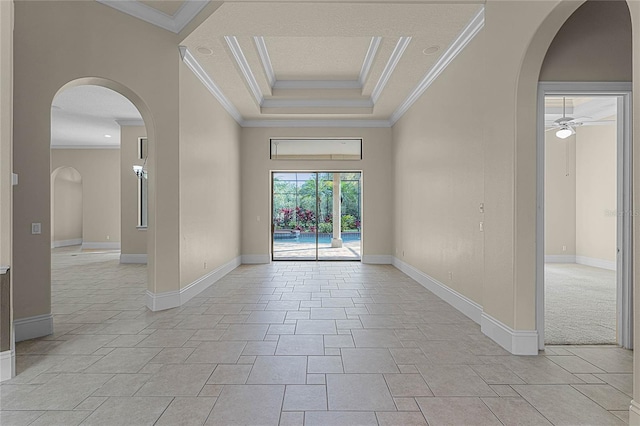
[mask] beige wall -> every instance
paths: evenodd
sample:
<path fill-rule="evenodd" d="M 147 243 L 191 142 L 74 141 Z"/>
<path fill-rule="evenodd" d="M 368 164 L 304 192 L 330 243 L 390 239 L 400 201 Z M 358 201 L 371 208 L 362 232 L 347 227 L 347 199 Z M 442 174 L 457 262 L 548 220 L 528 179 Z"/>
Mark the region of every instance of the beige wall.
<path fill-rule="evenodd" d="M 226 112 L 219 103 L 203 86 L 194 74 L 182 63 L 180 69 L 180 239 L 180 285 L 184 287 L 221 266 L 240 256 L 240 229 L 241 219 L 240 196 L 240 127 Z"/>
<path fill-rule="evenodd" d="M 121 207 L 120 211 L 121 229 L 121 254 L 147 254 L 147 231 L 142 229 L 138 229 L 138 179 L 133 172 L 133 164 L 142 165 L 143 161 L 138 158 L 138 138 L 146 136 L 146 130 L 144 126 L 121 126 L 120 167 L 120 185 Z"/>
<path fill-rule="evenodd" d="M 83 235 L 83 186 L 81 176 L 77 170 L 72 167 L 62 167 L 52 172 L 52 234 L 51 232 L 52 247 L 56 247 L 64 245 L 75 245 L 81 242 Z"/>
<path fill-rule="evenodd" d="M 0 266 L 11 266 L 12 241 L 11 232 L 12 196 L 12 114 L 13 92 L 13 1 L 2 1 L 0 5 Z"/>
<path fill-rule="evenodd" d="M 615 262 L 616 258 L 616 215 L 611 213 L 617 210 L 617 190 L 616 125 L 605 126 L 588 126 L 578 127 L 576 133 L 576 255 L 589 258 Z"/>
<path fill-rule="evenodd" d="M 394 256 L 422 271 L 479 304 L 483 304 L 484 235 L 480 230 L 480 222 L 484 220 L 479 208 L 484 199 L 483 131 L 477 131 L 483 127 L 482 116 L 477 112 L 483 109 L 482 72 L 468 73 L 472 69 L 479 71 L 483 69 L 483 36 L 481 33 L 449 67 L 446 71 L 393 127 L 393 152 L 395 176 L 394 199 Z"/>
<path fill-rule="evenodd" d="M 81 174 L 83 190 L 82 198 L 83 212 L 82 216 L 83 224 L 83 243 L 120 243 L 120 154 L 119 149 L 51 149 L 51 167 L 52 171 L 62 167 L 73 167 Z"/>
<path fill-rule="evenodd" d="M 632 81 L 632 54 L 631 23 L 626 1 L 599 1 L 591 0 L 582 5 L 566 22 L 560 30 L 549 48 L 540 75 L 540 81 Z"/>
<path fill-rule="evenodd" d="M 14 104 L 14 171 L 20 174 L 20 185 L 14 189 L 14 258 L 12 276 L 16 283 L 14 296 L 16 319 L 50 313 L 50 153 L 50 107 L 55 94 L 68 83 L 78 79 L 86 84 L 102 84 L 125 95 L 140 111 L 145 121 L 150 141 L 150 181 L 149 256 L 148 278 L 150 292 L 176 291 L 179 287 L 179 243 L 178 152 L 178 70 L 179 58 L 176 35 L 96 2 L 58 1 L 20 1 L 15 4 L 14 60 L 15 92 L 20 93 Z M 42 222 L 42 235 L 30 235 L 31 222 Z"/>
<path fill-rule="evenodd" d="M 391 129 L 317 128 L 242 128 L 241 152 L 242 184 L 241 189 L 242 203 L 242 255 L 267 257 L 270 252 L 270 172 L 291 170 L 306 171 L 362 171 L 363 206 L 362 211 L 363 235 L 363 256 L 372 255 L 380 255 L 387 256 L 391 254 L 393 203 Z M 363 159 L 359 161 L 313 161 L 269 160 L 270 147 L 269 139 L 279 137 L 363 137 Z"/>
<path fill-rule="evenodd" d="M 544 202 L 545 212 L 545 256 L 576 256 L 576 139 L 575 134 L 564 140 L 555 136 L 555 131 L 547 131 L 545 135 L 545 198 Z"/>

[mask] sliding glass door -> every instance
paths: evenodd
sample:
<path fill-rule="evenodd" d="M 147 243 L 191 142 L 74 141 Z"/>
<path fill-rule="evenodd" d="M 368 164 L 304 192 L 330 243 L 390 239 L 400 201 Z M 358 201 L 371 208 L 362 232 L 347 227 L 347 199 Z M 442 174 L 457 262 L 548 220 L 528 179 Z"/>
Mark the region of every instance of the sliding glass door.
<path fill-rule="evenodd" d="M 272 260 L 361 260 L 361 172 L 272 172 Z"/>

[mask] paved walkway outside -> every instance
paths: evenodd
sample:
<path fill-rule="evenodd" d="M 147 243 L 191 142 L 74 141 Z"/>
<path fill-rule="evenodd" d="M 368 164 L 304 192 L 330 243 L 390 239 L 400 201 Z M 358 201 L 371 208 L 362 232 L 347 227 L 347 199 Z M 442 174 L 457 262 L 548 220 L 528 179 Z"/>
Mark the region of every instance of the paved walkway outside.
<path fill-rule="evenodd" d="M 54 250 L 53 306 L 56 333 L 48 337 L 20 343 L 17 347 L 18 377 L 0 385 L 0 425 L 219 425 L 242 424 L 265 425 L 397 425 L 426 424 L 434 425 L 581 424 L 625 424 L 632 391 L 632 352 L 614 347 L 553 347 L 537 357 L 511 356 L 480 333 L 478 326 L 392 266 L 339 263 L 279 262 L 268 265 L 242 266 L 182 307 L 161 312 L 149 312 L 145 306 L 145 268 L 138 265 L 118 265 L 117 253 L 80 253 L 73 249 Z"/>

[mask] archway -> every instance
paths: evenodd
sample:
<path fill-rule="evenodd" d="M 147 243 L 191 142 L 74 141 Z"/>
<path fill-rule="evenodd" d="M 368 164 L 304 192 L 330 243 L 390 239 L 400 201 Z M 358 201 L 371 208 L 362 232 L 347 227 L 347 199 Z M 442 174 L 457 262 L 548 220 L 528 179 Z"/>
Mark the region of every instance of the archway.
<path fill-rule="evenodd" d="M 83 211 L 82 204 L 83 199 L 82 188 L 82 176 L 75 168 L 67 166 L 63 166 L 55 169 L 51 175 L 51 247 L 53 248 L 77 245 L 82 244 L 83 231 L 82 220 Z"/>

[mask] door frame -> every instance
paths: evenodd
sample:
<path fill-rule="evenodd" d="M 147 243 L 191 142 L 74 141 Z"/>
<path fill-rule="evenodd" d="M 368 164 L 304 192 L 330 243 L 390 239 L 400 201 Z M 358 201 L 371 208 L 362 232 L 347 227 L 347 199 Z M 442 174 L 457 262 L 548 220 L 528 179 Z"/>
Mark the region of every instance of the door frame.
<path fill-rule="evenodd" d="M 632 227 L 633 223 L 632 206 L 632 175 L 633 169 L 632 146 L 632 82 L 540 82 L 538 86 L 537 113 L 537 167 L 536 252 L 536 324 L 539 340 L 538 345 L 540 350 L 544 349 L 545 310 L 544 305 L 544 229 L 545 121 L 545 95 L 558 96 L 618 96 L 617 113 L 617 231 L 616 287 L 617 343 L 627 349 L 633 349 L 633 293 L 632 270 L 633 266 L 632 249 Z"/>
<path fill-rule="evenodd" d="M 364 175 L 363 170 L 335 169 L 331 170 L 319 168 L 320 169 L 310 169 L 306 170 L 296 169 L 285 169 L 269 170 L 269 188 L 270 192 L 269 201 L 269 216 L 270 220 L 269 231 L 269 237 L 270 241 L 269 248 L 270 251 L 269 256 L 270 262 L 277 261 L 299 261 L 303 262 L 318 261 L 356 262 L 362 262 L 364 254 L 364 205 L 363 201 L 364 193 Z M 360 218 L 361 222 L 360 229 L 360 255 L 359 259 L 325 259 L 319 258 L 318 251 L 318 233 L 316 229 L 316 255 L 315 259 L 274 259 L 274 221 L 273 200 L 274 196 L 273 179 L 275 173 L 316 173 L 318 177 L 320 173 L 360 173 Z M 316 180 L 316 194 L 318 194 L 317 184 Z M 316 209 L 318 202 L 318 196 L 316 202 Z"/>

